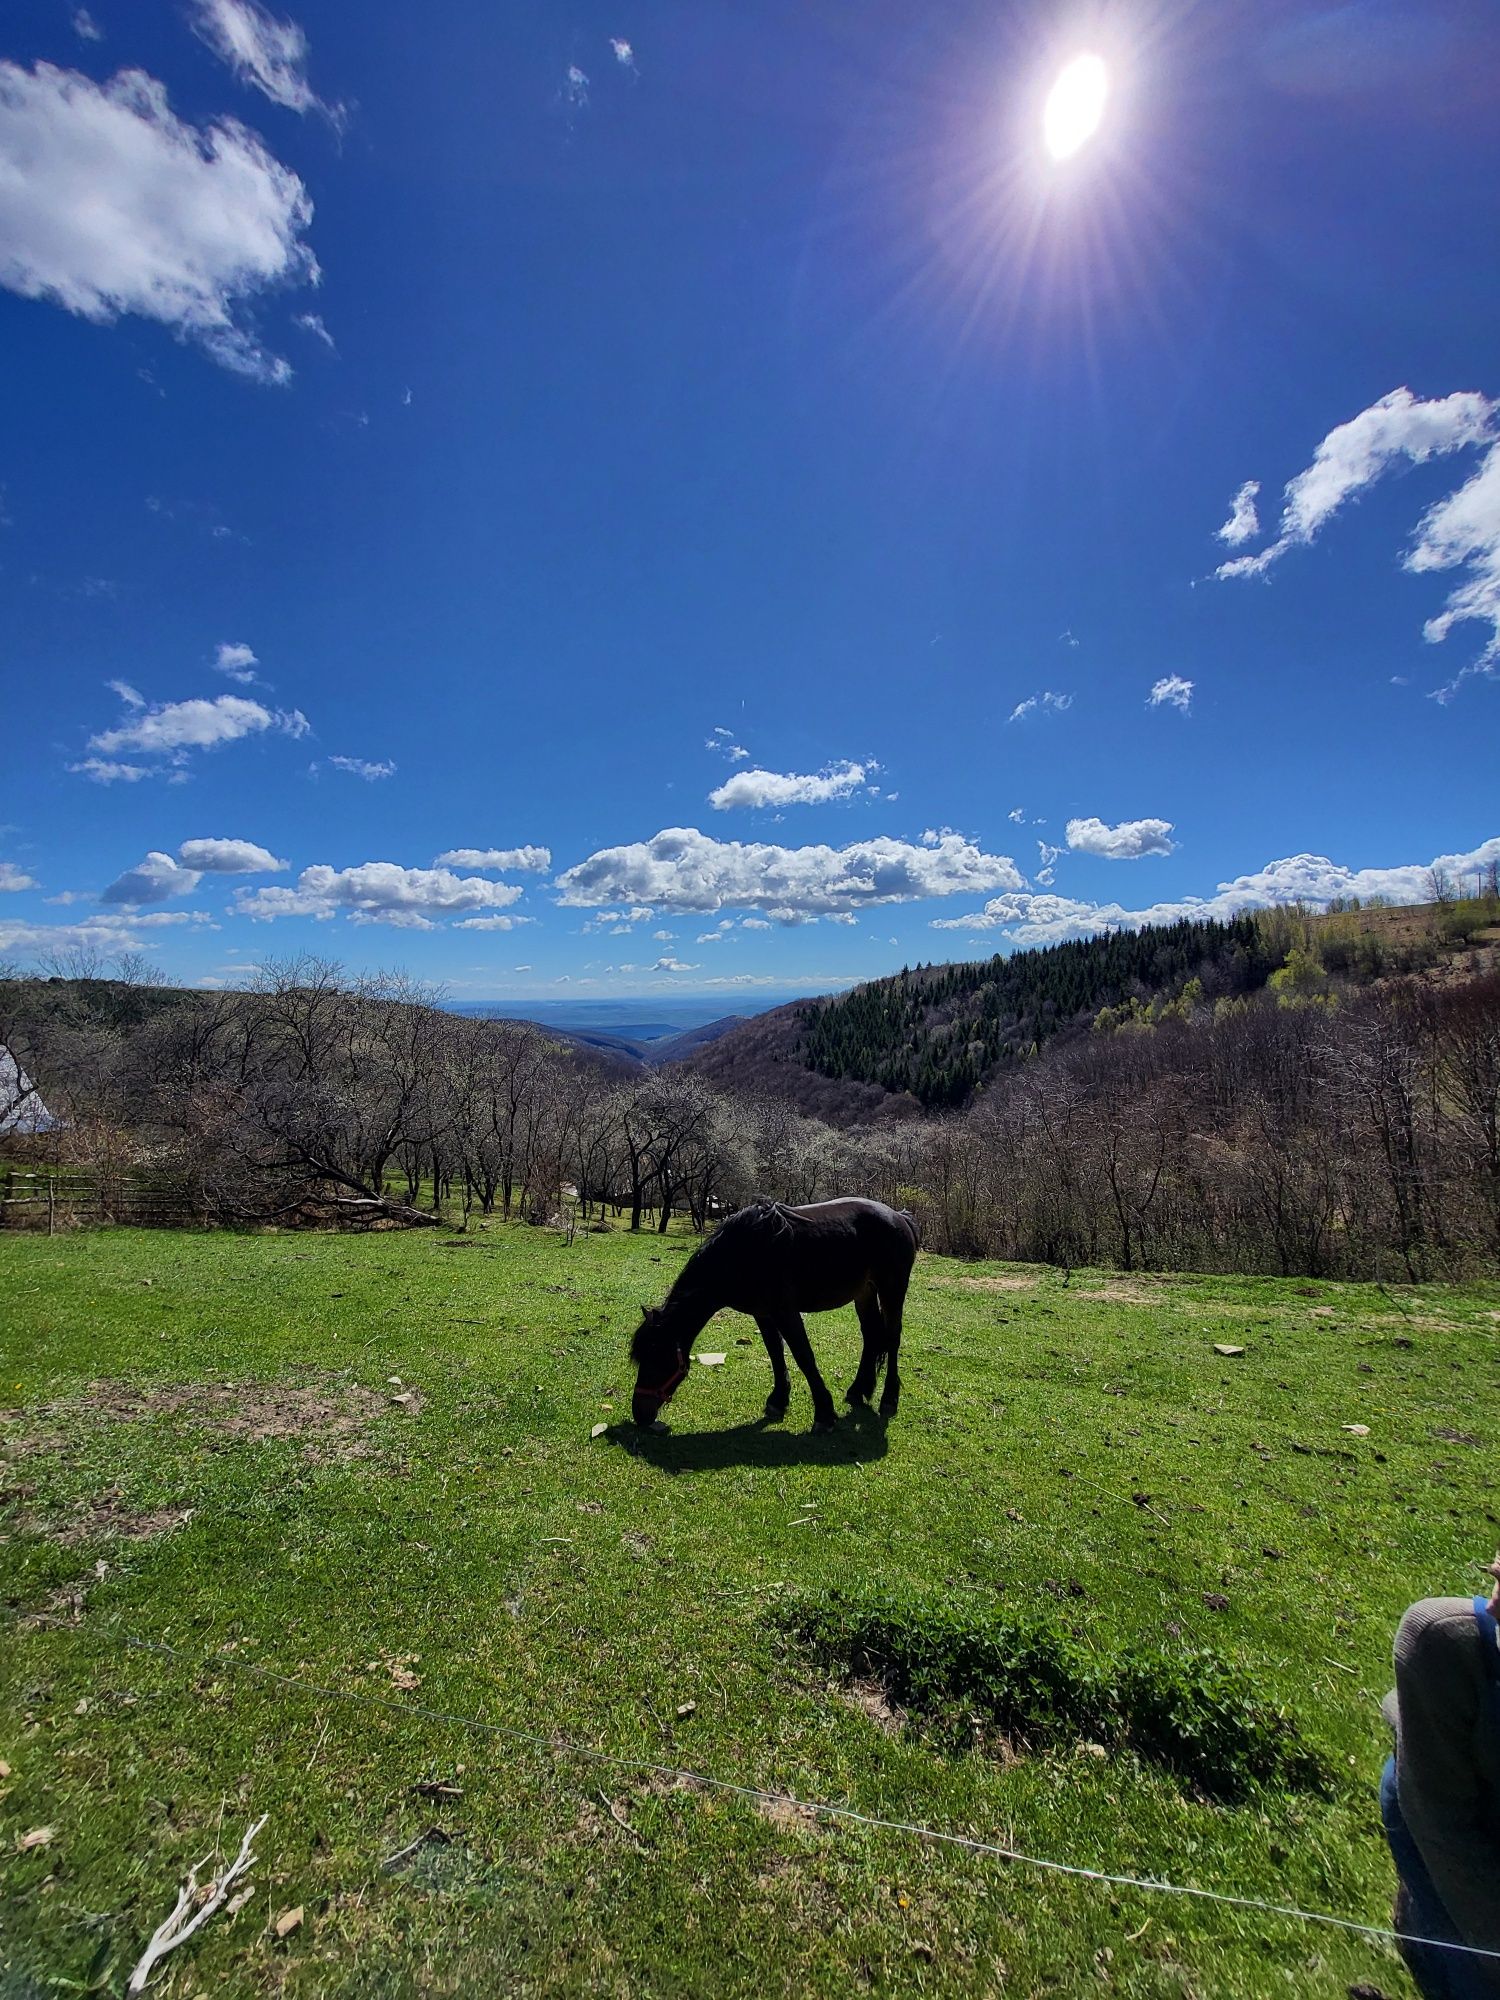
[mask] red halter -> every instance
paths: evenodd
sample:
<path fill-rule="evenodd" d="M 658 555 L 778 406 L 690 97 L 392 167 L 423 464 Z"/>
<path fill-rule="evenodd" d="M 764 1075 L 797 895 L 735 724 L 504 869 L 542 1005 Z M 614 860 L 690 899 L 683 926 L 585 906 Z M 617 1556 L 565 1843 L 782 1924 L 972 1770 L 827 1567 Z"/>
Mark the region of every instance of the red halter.
<path fill-rule="evenodd" d="M 688 1373 L 689 1362 L 685 1353 L 679 1348 L 677 1357 L 679 1365 L 676 1370 L 655 1387 L 637 1387 L 634 1395 L 638 1398 L 653 1401 L 659 1406 L 668 1399 Z"/>

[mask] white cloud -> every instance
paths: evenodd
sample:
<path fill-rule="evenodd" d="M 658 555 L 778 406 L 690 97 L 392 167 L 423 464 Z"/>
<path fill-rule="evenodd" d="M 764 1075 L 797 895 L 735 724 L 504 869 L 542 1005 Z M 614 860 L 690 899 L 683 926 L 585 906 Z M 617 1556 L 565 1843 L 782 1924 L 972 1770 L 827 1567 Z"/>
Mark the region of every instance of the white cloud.
<path fill-rule="evenodd" d="M 295 737 L 306 734 L 310 725 L 300 711 L 269 711 L 257 702 L 240 696 L 224 695 L 212 699 L 198 698 L 157 706 L 89 739 L 89 749 L 109 753 L 124 750 L 167 756 L 193 749 L 206 749 L 274 729 Z"/>
<path fill-rule="evenodd" d="M 1071 706 L 1073 697 L 1068 693 L 1059 693 L 1049 690 L 1042 690 L 1018 703 L 1006 720 L 1010 722 L 1022 721 L 1037 711 L 1044 713 L 1065 711 Z"/>
<path fill-rule="evenodd" d="M 663 956 L 646 969 L 650 972 L 663 971 L 673 973 L 682 973 L 698 969 L 697 965 L 681 961 L 673 957 Z M 634 968 L 623 968 L 619 970 L 633 970 Z"/>
<path fill-rule="evenodd" d="M 231 119 L 197 129 L 174 116 L 162 84 L 138 70 L 122 71 L 105 85 L 43 63 L 29 72 L 10 62 L 0 65 L 0 283 L 25 297 L 46 300 L 101 324 L 128 312 L 153 319 L 198 342 L 221 364 L 260 381 L 282 383 L 292 374 L 287 362 L 263 349 L 237 316 L 245 300 L 273 285 L 318 281 L 318 265 L 303 238 L 313 211 L 302 181 L 270 155 L 258 137 Z"/>
<path fill-rule="evenodd" d="M 1322 856 L 1302 854 L 1269 863 L 1259 871 L 1219 884 L 1214 895 L 1161 902 L 1132 911 L 1116 903 L 1099 903 L 1023 892 L 998 896 L 972 915 L 932 920 L 935 928 L 981 933 L 998 929 L 1017 946 L 1047 944 L 1117 928 L 1132 929 L 1184 919 L 1225 919 L 1237 913 L 1299 902 L 1322 908 L 1337 898 L 1382 896 L 1394 906 L 1428 901 L 1427 876 L 1435 867 L 1462 881 L 1500 859 L 1500 836 L 1465 853 L 1441 855 L 1432 861 L 1353 870 Z"/>
<path fill-rule="evenodd" d="M 589 79 L 585 72 L 576 64 L 570 64 L 566 72 L 562 94 L 564 102 L 571 112 L 586 108 L 588 103 Z"/>
<path fill-rule="evenodd" d="M 1260 482 L 1252 479 L 1244 482 L 1233 496 L 1230 515 L 1217 532 L 1217 538 L 1230 546 L 1238 546 L 1258 535 L 1260 530 L 1256 498 L 1260 490 Z"/>
<path fill-rule="evenodd" d="M 80 762 L 67 765 L 69 773 L 87 776 L 92 782 L 107 785 L 113 783 L 134 783 L 154 774 L 145 767 L 122 762 L 91 757 Z"/>
<path fill-rule="evenodd" d="M 1494 438 L 1497 405 L 1478 392 L 1456 392 L 1444 398 L 1418 399 L 1405 387 L 1393 391 L 1326 435 L 1315 451 L 1312 463 L 1287 484 L 1278 539 L 1259 554 L 1227 560 L 1215 573 L 1222 578 L 1261 575 L 1293 546 L 1308 545 L 1339 508 L 1403 458 L 1413 464 Z"/>
<path fill-rule="evenodd" d="M 528 845 L 510 849 L 489 849 L 463 848 L 446 851 L 435 858 L 434 866 L 468 869 L 483 872 L 545 872 L 552 866 L 551 850 L 543 846 Z"/>
<path fill-rule="evenodd" d="M 336 343 L 321 316 L 310 311 L 294 316 L 293 324 L 321 342 L 332 352 L 337 353 Z"/>
<path fill-rule="evenodd" d="M 1433 644 L 1444 640 L 1455 623 L 1473 620 L 1491 625 L 1491 636 L 1477 660 L 1434 694 L 1445 705 L 1463 681 L 1474 674 L 1493 675 L 1500 667 L 1500 443 L 1490 448 L 1479 468 L 1464 485 L 1431 508 L 1419 524 L 1415 541 L 1405 560 L 1405 568 L 1416 573 L 1462 568 L 1470 569 L 1470 579 L 1452 592 L 1443 611 L 1424 625 L 1424 637 Z"/>
<path fill-rule="evenodd" d="M 1025 824 L 1025 808 L 1019 806 L 1010 810 L 1007 815 L 1008 819 L 1014 823 L 1019 824 Z"/>
<path fill-rule="evenodd" d="M 126 950 L 150 947 L 152 932 L 164 927 L 211 925 L 211 920 L 205 914 L 181 911 L 140 914 L 123 911 L 89 918 L 75 924 L 58 925 L 0 921 L 0 955 L 64 952 L 79 948 L 107 955 Z"/>
<path fill-rule="evenodd" d="M 172 897 L 191 893 L 198 885 L 200 873 L 192 868 L 180 866 L 170 855 L 153 850 L 134 868 L 125 872 L 103 890 L 100 896 L 101 903 L 135 906 L 164 902 Z"/>
<path fill-rule="evenodd" d="M 73 14 L 71 23 L 75 33 L 85 42 L 96 43 L 103 40 L 103 32 L 86 7 L 78 7 Z"/>
<path fill-rule="evenodd" d="M 13 864 L 8 862 L 0 862 L 0 892 L 19 892 L 34 889 L 39 886 L 34 878 L 24 873 Z"/>
<path fill-rule="evenodd" d="M 384 780 L 394 775 L 398 767 L 393 760 L 373 761 L 333 754 L 327 760 L 332 767 L 370 782 Z"/>
<path fill-rule="evenodd" d="M 819 914 L 927 897 L 1024 886 L 1011 858 L 987 854 L 958 833 L 944 832 L 926 847 L 878 836 L 837 849 L 822 844 L 792 848 L 761 843 L 721 842 L 692 828 L 670 828 L 651 839 L 599 851 L 555 879 L 563 905 L 592 908 L 633 901 L 667 911 L 716 912 L 724 908 L 760 909 L 777 921 L 801 921 Z"/>
<path fill-rule="evenodd" d="M 757 768 L 737 773 L 709 795 L 709 802 L 717 811 L 822 803 L 846 797 L 865 782 L 866 765 L 847 761 L 830 767 L 819 775 L 779 774 Z"/>
<path fill-rule="evenodd" d="M 741 920 L 741 928 L 749 930 L 763 931 L 773 929 L 772 924 L 764 919 L 753 917 L 746 917 Z"/>
<path fill-rule="evenodd" d="M 1403 459 L 1415 464 L 1482 443 L 1490 447 L 1479 467 L 1463 485 L 1426 511 L 1402 563 L 1410 573 L 1467 569 L 1469 578 L 1451 592 L 1442 611 L 1425 622 L 1424 636 L 1431 644 L 1443 641 L 1456 623 L 1474 621 L 1491 626 L 1491 635 L 1478 657 L 1433 694 L 1446 704 L 1471 675 L 1494 676 L 1500 666 L 1500 403 L 1472 390 L 1423 401 L 1401 387 L 1324 437 L 1310 466 L 1288 484 L 1278 540 L 1256 556 L 1237 558 L 1218 566 L 1218 577 L 1260 576 L 1291 547 L 1308 544 L 1337 509 Z"/>
<path fill-rule="evenodd" d="M 285 872 L 290 863 L 275 857 L 268 849 L 249 841 L 226 838 L 198 838 L 184 841 L 177 852 L 184 867 L 203 873 Z"/>
<path fill-rule="evenodd" d="M 318 864 L 303 870 L 294 889 L 270 888 L 237 892 L 235 912 L 261 921 L 296 915 L 328 920 L 342 910 L 355 922 L 380 922 L 413 928 L 435 928 L 433 918 L 477 912 L 494 913 L 518 901 L 523 891 L 516 886 L 491 882 L 477 876 L 459 876 L 448 870 L 407 868 L 390 862 L 369 862 L 341 870 Z"/>
<path fill-rule="evenodd" d="M 1172 823 L 1154 817 L 1126 822 L 1110 827 L 1096 817 L 1069 819 L 1066 828 L 1067 845 L 1070 849 L 1102 858 L 1131 860 L 1151 855 L 1166 855 L 1175 851 L 1176 844 L 1171 839 Z M 1055 857 L 1058 849 L 1049 851 Z"/>
<path fill-rule="evenodd" d="M 130 709 L 140 709 L 146 706 L 144 698 L 131 684 L 119 679 L 111 679 L 104 684 Z"/>
<path fill-rule="evenodd" d="M 1147 699 L 1147 706 L 1171 705 L 1186 715 L 1190 710 L 1195 683 L 1176 674 L 1160 678 L 1153 684 Z"/>
<path fill-rule="evenodd" d="M 241 643 L 219 642 L 213 664 L 215 671 L 240 684 L 248 685 L 257 683 L 258 679 L 255 669 L 259 663 L 256 655 L 248 645 Z"/>
<path fill-rule="evenodd" d="M 325 105 L 308 84 L 305 73 L 308 50 L 305 33 L 296 22 L 278 20 L 254 0 L 195 0 L 194 28 L 199 37 L 246 83 L 274 102 L 301 115 L 315 108 L 325 113 L 336 126 L 342 119 L 341 107 Z"/>
<path fill-rule="evenodd" d="M 460 920 L 454 927 L 460 930 L 505 932 L 538 921 L 531 916 L 502 914 Z"/>
<path fill-rule="evenodd" d="M 705 744 L 706 749 L 724 754 L 732 762 L 748 761 L 750 752 L 734 741 L 734 733 L 728 729 L 721 726 L 715 726 Z"/>
<path fill-rule="evenodd" d="M 618 64 L 633 71 L 636 69 L 635 57 L 632 45 L 628 40 L 618 37 L 609 37 L 609 45 Z"/>

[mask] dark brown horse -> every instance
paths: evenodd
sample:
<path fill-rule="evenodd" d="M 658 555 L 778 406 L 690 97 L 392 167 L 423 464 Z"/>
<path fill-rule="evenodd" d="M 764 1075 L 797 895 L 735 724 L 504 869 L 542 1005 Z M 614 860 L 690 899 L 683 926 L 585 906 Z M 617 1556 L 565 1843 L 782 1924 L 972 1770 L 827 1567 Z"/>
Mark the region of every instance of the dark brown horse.
<path fill-rule="evenodd" d="M 717 1311 L 728 1308 L 754 1317 L 772 1362 L 773 1386 L 765 1411 L 772 1420 L 785 1416 L 791 1392 L 784 1351 L 789 1347 L 812 1392 L 815 1431 L 827 1431 L 837 1419 L 833 1401 L 815 1360 L 802 1315 L 855 1304 L 863 1337 L 862 1359 L 845 1399 L 853 1405 L 869 1401 L 882 1360 L 887 1365 L 880 1414 L 895 1416 L 900 1396 L 899 1358 L 903 1304 L 919 1243 L 914 1217 L 870 1199 L 849 1197 L 798 1207 L 763 1201 L 732 1214 L 688 1260 L 661 1308 L 647 1308 L 632 1341 L 631 1358 L 639 1365 L 632 1412 L 637 1425 L 650 1425 L 687 1374 L 694 1340 Z"/>

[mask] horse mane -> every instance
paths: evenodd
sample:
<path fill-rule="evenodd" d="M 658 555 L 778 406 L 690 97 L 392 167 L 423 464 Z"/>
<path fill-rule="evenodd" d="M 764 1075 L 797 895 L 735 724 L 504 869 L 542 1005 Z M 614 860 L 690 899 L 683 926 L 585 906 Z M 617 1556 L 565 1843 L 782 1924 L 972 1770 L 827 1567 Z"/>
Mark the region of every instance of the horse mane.
<path fill-rule="evenodd" d="M 727 1234 L 734 1242 L 752 1236 L 773 1242 L 791 1234 L 794 1226 L 788 1205 L 760 1198 L 724 1218 L 686 1260 L 661 1307 L 648 1309 L 631 1340 L 630 1358 L 637 1363 L 654 1357 L 656 1339 L 662 1315 L 680 1295 L 691 1293 L 695 1285 L 714 1264 L 716 1250 Z"/>

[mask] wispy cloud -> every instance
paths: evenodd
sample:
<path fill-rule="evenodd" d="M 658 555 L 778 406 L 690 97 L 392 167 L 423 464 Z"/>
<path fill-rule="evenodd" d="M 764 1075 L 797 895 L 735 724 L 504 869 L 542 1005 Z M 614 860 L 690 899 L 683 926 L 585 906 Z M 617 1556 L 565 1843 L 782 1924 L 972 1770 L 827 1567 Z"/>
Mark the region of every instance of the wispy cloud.
<path fill-rule="evenodd" d="M 1189 714 L 1195 683 L 1176 674 L 1160 678 L 1152 686 L 1147 698 L 1147 706 L 1157 707 L 1165 705 L 1174 707 L 1184 714 Z"/>
<path fill-rule="evenodd" d="M 848 797 L 866 781 L 866 765 L 845 761 L 815 775 L 781 774 L 759 769 L 738 772 L 710 794 L 708 802 L 718 811 L 824 803 Z"/>
<path fill-rule="evenodd" d="M 77 7 L 71 18 L 71 25 L 80 39 L 90 43 L 96 43 L 104 40 L 103 31 L 86 7 Z"/>
<path fill-rule="evenodd" d="M 322 343 L 332 352 L 337 353 L 336 343 L 321 316 L 311 312 L 295 315 L 293 324 Z"/>
<path fill-rule="evenodd" d="M 194 29 L 202 40 L 241 80 L 277 104 L 301 114 L 316 110 L 326 115 L 336 127 L 343 125 L 344 107 L 325 103 L 312 89 L 306 77 L 308 46 L 305 31 L 294 21 L 277 19 L 255 0 L 194 0 Z"/>
<path fill-rule="evenodd" d="M 131 684 L 119 679 L 110 679 L 105 684 L 129 709 L 140 709 L 146 706 L 145 699 Z"/>
<path fill-rule="evenodd" d="M 1340 508 L 1399 462 L 1418 464 L 1494 437 L 1495 404 L 1477 392 L 1457 392 L 1441 399 L 1419 399 L 1403 386 L 1328 433 L 1316 449 L 1311 464 L 1287 483 L 1278 537 L 1265 551 L 1225 561 L 1215 572 L 1221 579 L 1262 575 L 1294 547 L 1309 545 Z"/>
<path fill-rule="evenodd" d="M 1466 483 L 1426 512 L 1402 564 L 1411 573 L 1463 569 L 1469 577 L 1451 592 L 1442 611 L 1425 622 L 1424 637 L 1431 643 L 1442 642 L 1457 623 L 1472 621 L 1490 625 L 1491 635 L 1478 657 L 1432 694 L 1441 703 L 1449 702 L 1466 679 L 1500 672 L 1500 402 L 1469 390 L 1423 401 L 1403 386 L 1334 429 L 1319 444 L 1310 465 L 1287 484 L 1278 539 L 1259 554 L 1228 560 L 1214 572 L 1220 578 L 1260 576 L 1292 548 L 1309 544 L 1343 505 L 1403 461 L 1414 465 L 1476 445 L 1488 446 L 1483 462 Z"/>
<path fill-rule="evenodd" d="M 1111 827 L 1096 817 L 1070 819 L 1065 827 L 1068 849 L 1105 859 L 1128 860 L 1173 853 L 1176 845 L 1171 839 L 1172 823 L 1153 818 L 1123 822 Z"/>
<path fill-rule="evenodd" d="M 1260 526 L 1256 501 L 1260 488 L 1260 481 L 1251 479 L 1244 482 L 1234 495 L 1229 516 L 1221 527 L 1216 531 L 1218 539 L 1230 546 L 1238 546 L 1260 534 Z"/>
<path fill-rule="evenodd" d="M 326 760 L 334 768 L 368 782 L 374 782 L 390 778 L 396 773 L 397 765 L 393 760 L 372 761 L 343 755 L 332 755 Z"/>
<path fill-rule="evenodd" d="M 0 892 L 20 892 L 34 889 L 39 886 L 34 878 L 9 862 L 0 862 Z"/>
<path fill-rule="evenodd" d="M 1060 693 L 1049 690 L 1042 690 L 1018 703 L 1007 719 L 1011 723 L 1024 720 L 1036 713 L 1056 713 L 1065 711 L 1071 707 L 1073 698 L 1070 693 Z"/>
<path fill-rule="evenodd" d="M 199 343 L 221 364 L 261 382 L 282 383 L 292 374 L 285 360 L 266 351 L 238 317 L 243 302 L 270 286 L 316 282 L 319 269 L 304 236 L 313 212 L 303 184 L 246 128 L 231 120 L 200 128 L 184 123 L 170 111 L 164 86 L 140 71 L 123 71 L 105 85 L 43 63 L 31 72 L 5 61 L 0 70 L 0 284 L 102 324 L 128 313 L 148 317 Z"/>
<path fill-rule="evenodd" d="M 103 785 L 118 783 L 133 784 L 154 774 L 147 767 L 95 757 L 91 757 L 67 766 L 69 772 L 87 777 L 90 781 Z"/>
<path fill-rule="evenodd" d="M 609 37 L 609 45 L 617 64 L 633 73 L 638 73 L 633 46 L 628 40 L 618 37 Z"/>

